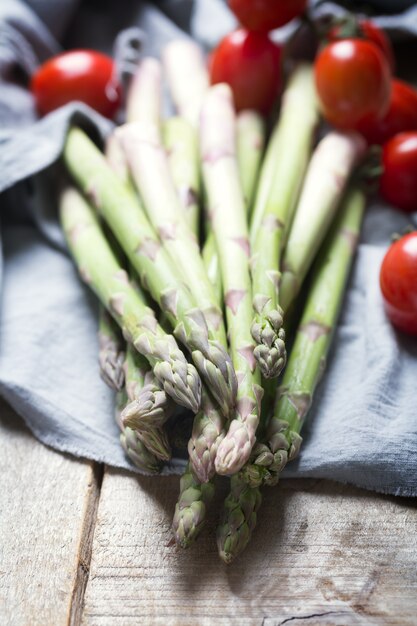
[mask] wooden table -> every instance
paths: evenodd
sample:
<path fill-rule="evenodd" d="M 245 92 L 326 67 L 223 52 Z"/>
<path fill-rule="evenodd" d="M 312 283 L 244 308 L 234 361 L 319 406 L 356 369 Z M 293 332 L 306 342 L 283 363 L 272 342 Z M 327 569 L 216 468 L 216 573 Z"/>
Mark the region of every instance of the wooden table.
<path fill-rule="evenodd" d="M 193 549 L 181 553 L 171 541 L 170 523 L 178 488 L 178 477 L 141 478 L 55 452 L 38 443 L 8 406 L 0 404 L 0 459 L 2 482 L 0 497 L 1 542 L 0 575 L 0 624 L 18 626 L 62 626 L 66 625 L 105 626 L 155 625 L 160 626 L 278 626 L 293 622 L 298 625 L 382 625 L 415 626 L 417 622 L 417 501 L 388 497 L 321 480 L 287 480 L 266 493 L 257 529 L 249 547 L 235 563 L 227 567 L 218 560 L 213 533 L 217 522 L 214 509 L 207 528 Z"/>

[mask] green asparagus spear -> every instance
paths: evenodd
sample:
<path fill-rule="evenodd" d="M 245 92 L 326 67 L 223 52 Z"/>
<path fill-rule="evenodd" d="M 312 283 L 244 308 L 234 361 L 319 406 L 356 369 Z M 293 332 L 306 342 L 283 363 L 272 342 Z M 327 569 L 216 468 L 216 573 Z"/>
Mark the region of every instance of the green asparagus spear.
<path fill-rule="evenodd" d="M 211 87 L 203 103 L 201 114 L 200 140 L 203 175 L 209 206 L 209 213 L 219 255 L 224 289 L 229 340 L 232 358 L 238 378 L 238 388 L 236 416 L 231 422 L 227 435 L 219 445 L 216 458 L 216 472 L 223 474 L 232 474 L 239 470 L 249 457 L 251 449 L 255 441 L 255 434 L 259 419 L 260 401 L 262 397 L 260 374 L 253 357 L 253 343 L 250 331 L 250 323 L 252 318 L 251 287 L 249 268 L 249 246 L 247 222 L 235 151 L 235 121 L 231 89 L 224 84 Z"/>
<path fill-rule="evenodd" d="M 190 465 L 194 474 L 199 481 L 203 483 L 207 482 L 215 475 L 215 461 L 219 445 L 224 438 L 225 434 L 225 421 L 203 386 L 201 407 L 194 419 L 192 432 L 188 447 Z"/>
<path fill-rule="evenodd" d="M 148 430 L 152 428 L 161 428 L 172 414 L 175 406 L 157 380 L 144 357 L 135 351 L 132 346 L 127 346 L 126 359 L 124 367 L 125 371 L 126 387 L 129 402 L 121 413 L 121 419 L 124 425 L 139 431 Z M 161 435 L 161 443 L 160 447 L 167 452 L 163 455 L 168 457 L 168 447 L 165 435 Z"/>
<path fill-rule="evenodd" d="M 189 40 L 179 39 L 171 42 L 163 48 L 162 57 L 163 65 L 171 95 L 178 114 L 189 121 L 193 127 L 197 127 L 200 113 L 201 104 L 210 82 L 207 68 L 202 49 L 195 43 Z"/>
<path fill-rule="evenodd" d="M 135 289 L 130 285 L 126 272 L 119 265 L 109 245 L 104 237 L 93 211 L 82 196 L 75 189 L 69 188 L 62 193 L 60 200 L 60 217 L 70 250 L 75 260 L 84 281 L 91 287 L 123 331 L 125 339 L 133 344 L 138 351 L 146 357 L 166 392 L 181 405 L 196 411 L 199 407 L 201 391 L 201 382 L 193 366 L 189 364 L 172 336 L 165 333 L 159 326 L 152 310 L 145 306 Z"/>
<path fill-rule="evenodd" d="M 115 415 L 117 424 L 121 430 L 120 441 L 123 448 L 130 461 L 143 472 L 151 474 L 159 473 L 161 468 L 161 462 L 149 451 L 138 437 L 135 431 L 128 427 L 124 426 L 120 418 L 121 412 L 128 400 L 126 390 L 124 389 L 116 394 L 116 408 Z"/>
<path fill-rule="evenodd" d="M 179 117 L 173 117 L 166 120 L 163 127 L 164 144 L 166 149 L 170 171 L 188 226 L 198 239 L 199 223 L 200 179 L 198 164 L 198 152 L 196 131 L 186 119 Z"/>
<path fill-rule="evenodd" d="M 259 172 L 265 139 L 265 128 L 262 119 L 255 111 L 246 110 L 237 114 L 236 129 L 236 144 L 238 165 L 247 214 L 250 215 L 254 195 L 256 188 Z M 221 275 L 214 234 L 209 232 L 202 251 L 203 258 L 209 278 L 215 289 L 218 301 L 222 301 L 222 290 Z"/>
<path fill-rule="evenodd" d="M 124 373 L 123 366 L 125 358 L 122 339 L 118 328 L 102 304 L 99 309 L 99 330 L 98 334 L 99 342 L 99 356 L 100 374 L 105 383 L 112 389 L 119 392 L 124 387 Z"/>
<path fill-rule="evenodd" d="M 219 554 L 222 559 L 226 564 L 230 564 L 237 555 L 244 550 L 248 543 L 257 521 L 257 513 L 262 501 L 262 497 L 259 488 L 251 488 L 237 475 L 233 475 L 230 481 L 230 492 L 225 500 L 223 509 L 222 518 L 217 530 L 217 542 Z"/>
<path fill-rule="evenodd" d="M 353 133 L 330 132 L 319 143 L 310 161 L 286 246 L 282 264 L 283 271 L 280 284 L 280 304 L 286 313 L 294 300 L 330 226 L 338 207 L 347 183 L 353 170 L 364 155 L 367 143 L 359 134 Z"/>
<path fill-rule="evenodd" d="M 297 455 L 301 442 L 300 432 L 315 391 L 325 367 L 326 356 L 331 342 L 332 332 L 335 328 L 358 238 L 365 204 L 365 198 L 363 192 L 356 188 L 351 188 L 346 195 L 337 217 L 314 266 L 312 282 L 310 286 L 304 311 L 282 382 L 277 391 L 274 411 L 267 428 L 263 451 L 265 455 L 261 464 L 254 458 L 251 467 L 245 469 L 241 477 L 253 485 L 262 483 L 272 485 L 278 483 L 279 475 L 286 463 Z"/>
<path fill-rule="evenodd" d="M 238 165 L 244 198 L 246 208 L 249 216 L 252 206 L 255 192 L 257 185 L 264 148 L 265 140 L 265 125 L 262 118 L 257 112 L 250 110 L 244 110 L 237 114 L 236 123 L 236 144 Z"/>
<path fill-rule="evenodd" d="M 307 165 L 314 131 L 318 118 L 312 71 L 309 65 L 300 65 L 291 76 L 283 96 L 279 121 L 265 160 L 265 172 L 261 179 L 256 201 L 251 231 L 252 253 L 253 304 L 255 315 L 252 326 L 252 335 L 256 343 L 254 354 L 265 378 L 273 378 L 279 375 L 286 361 L 285 336 L 283 328 L 283 311 L 279 304 L 279 261 L 283 248 L 284 232 L 290 223 Z M 270 153 L 272 149 L 276 150 L 275 154 Z"/>
<path fill-rule="evenodd" d="M 212 481 L 202 484 L 195 478 L 188 465 L 180 480 L 180 494 L 175 508 L 175 512 L 172 525 L 173 532 L 177 543 L 183 548 L 188 548 L 198 535 L 205 524 L 206 514 L 206 510 L 212 499 L 214 494 L 214 485 Z"/>
<path fill-rule="evenodd" d="M 194 362 L 224 414 L 228 414 L 234 405 L 236 394 L 236 378 L 230 359 L 224 347 L 209 334 L 205 317 L 188 289 L 183 285 L 174 265 L 165 253 L 158 238 L 150 225 L 139 204 L 108 166 L 103 156 L 81 130 L 73 129 L 69 132 L 64 151 L 64 158 L 69 171 L 85 193 L 91 197 L 115 235 L 141 279 L 141 283 L 150 291 L 154 299 L 168 316 L 176 336 L 190 351 Z"/>
<path fill-rule="evenodd" d="M 223 291 L 219 261 L 216 245 L 216 240 L 208 225 L 207 224 L 208 235 L 202 249 L 202 255 L 208 277 L 215 291 L 216 299 L 220 305 L 223 301 Z"/>
<path fill-rule="evenodd" d="M 156 59 L 149 57 L 142 59 L 134 74 L 129 87 L 127 95 L 126 108 L 126 120 L 129 122 L 142 121 L 160 128 L 160 116 L 162 95 L 161 92 L 161 65 Z M 147 97 L 142 97 L 144 93 Z"/>

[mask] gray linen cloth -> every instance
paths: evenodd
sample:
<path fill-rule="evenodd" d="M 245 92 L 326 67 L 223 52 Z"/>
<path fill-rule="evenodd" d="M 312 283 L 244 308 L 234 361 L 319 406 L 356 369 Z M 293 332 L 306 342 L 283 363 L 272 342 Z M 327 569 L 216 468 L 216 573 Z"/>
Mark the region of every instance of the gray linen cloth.
<path fill-rule="evenodd" d="M 69 123 L 77 123 L 98 137 L 110 132 L 111 124 L 85 106 L 71 104 L 37 122 L 32 100 L 26 89 L 12 78 L 15 67 L 28 76 L 39 63 L 62 48 L 56 40 L 64 35 L 66 46 L 92 47 L 111 52 L 117 37 L 116 53 L 122 73 L 135 61 L 138 26 L 143 54 L 158 55 L 162 46 L 174 37 L 191 35 L 209 47 L 236 23 L 221 0 L 165 0 L 153 5 L 139 2 L 120 3 L 67 0 L 32 0 L 26 4 L 17 0 L 1 0 L 0 9 L 0 190 L 2 257 L 0 337 L 0 391 L 41 441 L 61 451 L 135 471 L 122 453 L 113 416 L 113 395 L 99 377 L 97 358 L 97 305 L 94 298 L 79 280 L 57 224 L 55 190 L 58 159 Z M 304 441 L 299 459 L 289 465 L 284 475 L 330 478 L 387 493 L 408 496 L 417 496 L 417 414 L 415 396 L 417 385 L 417 342 L 394 331 L 383 313 L 378 281 L 380 263 L 392 232 L 403 229 L 411 220 L 386 206 L 372 206 L 367 213 L 362 238 L 327 368 L 303 433 Z M 400 15 L 377 18 L 386 26 L 393 26 L 397 34 L 417 34 L 417 9 L 413 7 Z M 184 461 L 178 458 L 165 471 L 178 472 Z"/>

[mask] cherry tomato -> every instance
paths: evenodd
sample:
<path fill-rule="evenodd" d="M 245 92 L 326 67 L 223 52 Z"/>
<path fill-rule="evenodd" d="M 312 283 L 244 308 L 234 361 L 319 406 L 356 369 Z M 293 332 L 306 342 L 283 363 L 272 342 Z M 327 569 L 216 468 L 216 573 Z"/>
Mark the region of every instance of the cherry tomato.
<path fill-rule="evenodd" d="M 114 76 L 114 64 L 111 58 L 99 52 L 88 50 L 74 50 L 56 56 L 43 63 L 33 76 L 31 82 L 31 90 L 35 98 L 38 109 L 41 114 L 45 114 L 72 101 L 80 101 L 90 106 L 106 117 L 113 118 L 120 102 L 120 88 Z"/>
<path fill-rule="evenodd" d="M 307 4 L 307 0 L 229 0 L 229 6 L 243 26 L 250 30 L 267 32 L 284 25 L 296 17 L 300 16 L 305 11 Z"/>
<path fill-rule="evenodd" d="M 385 255 L 380 272 L 380 284 L 386 312 L 390 320 L 397 328 L 410 334 L 417 335 L 417 232 L 412 232 L 392 244 Z"/>
<path fill-rule="evenodd" d="M 407 84 L 397 79 L 393 79 L 390 104 L 387 113 L 380 119 L 370 119 L 363 123 L 358 125 L 358 129 L 367 140 L 369 144 L 383 144 L 395 135 L 401 132 L 413 130 L 417 130 L 417 91 Z"/>
<path fill-rule="evenodd" d="M 383 197 L 386 201 L 403 210 L 409 212 L 417 210 L 417 131 L 411 131 L 398 134 L 387 142 L 383 147 L 382 158 L 382 163 L 383 171 L 380 181 L 380 190 Z"/>
<path fill-rule="evenodd" d="M 275 101 L 280 87 L 281 77 L 281 48 L 272 42 L 266 33 L 252 32 L 243 29 L 239 29 L 226 36 L 212 53 L 210 65 L 210 76 L 212 84 L 223 82 L 229 83 L 233 93 L 236 109 L 240 110 L 248 108 L 257 110 L 263 114 L 269 113 Z"/>
<path fill-rule="evenodd" d="M 388 62 L 392 73 L 395 71 L 395 59 L 393 49 L 390 41 L 386 34 L 373 22 L 369 20 L 359 20 L 355 18 L 353 22 L 349 21 L 343 22 L 330 30 L 329 35 L 329 40 L 334 41 L 343 38 L 362 37 L 373 43 L 382 51 Z"/>
<path fill-rule="evenodd" d="M 382 53 L 374 44 L 364 40 L 356 39 L 344 39 L 328 44 L 319 54 L 315 63 L 315 80 L 322 111 L 327 120 L 336 127 L 344 129 L 356 129 L 359 123 L 363 123 L 370 117 L 382 117 L 386 112 L 389 105 L 391 89 L 391 78 L 388 63 Z"/>

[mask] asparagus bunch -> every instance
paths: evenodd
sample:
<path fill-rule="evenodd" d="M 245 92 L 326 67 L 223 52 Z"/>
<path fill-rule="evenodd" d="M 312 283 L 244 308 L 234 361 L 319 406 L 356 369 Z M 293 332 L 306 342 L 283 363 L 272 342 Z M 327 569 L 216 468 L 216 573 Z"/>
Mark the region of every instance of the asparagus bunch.
<path fill-rule="evenodd" d="M 318 117 L 312 72 L 312 68 L 307 65 L 300 65 L 290 78 L 283 96 L 279 120 L 267 152 L 256 198 L 251 228 L 252 258 L 253 302 L 255 315 L 252 326 L 252 335 L 256 343 L 254 354 L 266 379 L 278 376 L 286 362 L 285 335 L 283 328 L 283 311 L 279 304 L 279 289 L 280 275 L 279 260 L 283 249 L 284 233 L 290 224 L 308 161 L 314 131 Z"/>
<path fill-rule="evenodd" d="M 100 360 L 103 379 L 117 391 L 117 418 L 126 455 L 143 471 L 156 474 L 171 454 L 164 428 L 176 401 L 196 413 L 188 446 L 189 460 L 182 480 L 172 525 L 179 546 L 189 547 L 204 525 L 207 510 L 214 493 L 214 473 L 232 475 L 217 538 L 220 556 L 228 564 L 245 548 L 254 529 L 263 485 L 275 485 L 286 463 L 297 454 L 302 441 L 300 431 L 316 387 L 337 318 L 363 210 L 363 196 L 358 190 L 350 190 L 314 267 L 306 307 L 272 411 L 261 414 L 262 386 L 271 394 L 270 380 L 279 374 L 286 361 L 282 313 L 290 308 L 333 220 L 349 176 L 364 152 L 364 143 L 354 134 L 329 133 L 319 144 L 308 166 L 315 127 L 318 117 L 310 65 L 300 65 L 291 76 L 261 168 L 265 128 L 258 115 L 250 111 L 234 115 L 230 90 L 224 84 L 209 88 L 207 72 L 199 48 L 188 42 L 175 43 L 164 54 L 164 67 L 179 116 L 163 122 L 161 114 L 161 65 L 154 59 L 144 59 L 133 78 L 127 100 L 127 124 L 114 132 L 107 142 L 107 161 L 80 130 L 70 130 L 63 155 L 68 168 L 81 190 L 91 199 L 132 266 L 130 280 L 105 238 L 98 221 L 85 199 L 74 190 L 64 191 L 61 203 L 61 218 L 72 253 L 84 279 L 94 289 L 104 307 L 100 320 Z M 201 255 L 199 243 L 200 207 L 205 202 L 209 220 L 208 233 Z M 157 304 L 160 324 L 134 280 L 136 276 Z M 182 342 L 203 380 L 203 384 L 163 324 Z M 199 152 L 205 193 L 201 193 Z M 226 339 L 223 306 L 229 332 Z"/>

